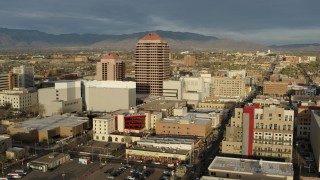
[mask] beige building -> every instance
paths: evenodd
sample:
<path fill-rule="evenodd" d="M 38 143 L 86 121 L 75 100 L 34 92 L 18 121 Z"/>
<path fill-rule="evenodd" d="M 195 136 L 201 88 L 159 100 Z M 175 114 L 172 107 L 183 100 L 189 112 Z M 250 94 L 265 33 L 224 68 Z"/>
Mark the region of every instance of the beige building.
<path fill-rule="evenodd" d="M 189 55 L 185 55 L 184 58 L 184 65 L 188 67 L 194 66 L 195 64 L 195 60 L 196 62 L 195 56 Z"/>
<path fill-rule="evenodd" d="M 310 137 L 311 119 L 312 114 L 312 110 L 320 110 L 320 106 L 316 106 L 315 103 L 305 102 L 300 102 L 302 103 L 298 106 L 297 113 L 297 137 L 302 138 L 309 139 Z"/>
<path fill-rule="evenodd" d="M 76 56 L 74 59 L 75 62 L 86 62 L 84 63 L 88 62 L 88 57 L 86 56 Z"/>
<path fill-rule="evenodd" d="M 27 155 L 27 150 L 24 148 L 12 147 L 14 148 L 9 148 L 6 152 L 6 159 L 14 160 L 18 159 L 22 159 L 23 157 Z"/>
<path fill-rule="evenodd" d="M 10 136 L 4 135 L 0 135 L 0 145 L 1 143 L 0 149 L 0 153 L 4 153 L 4 152 L 12 147 L 12 141 Z"/>
<path fill-rule="evenodd" d="M 212 120 L 209 118 L 196 118 L 195 115 L 186 115 L 188 116 L 180 117 L 171 117 L 156 121 L 156 134 L 159 135 L 172 135 L 193 136 L 200 137 L 206 139 L 211 134 L 212 130 Z"/>
<path fill-rule="evenodd" d="M 28 91 L 27 89 L 23 88 L 13 88 L 13 90 L 4 90 L 0 92 L 0 105 L 4 105 L 6 103 L 10 103 L 12 107 L 12 108 L 26 111 L 34 107 L 37 107 L 38 105 L 38 93 L 36 92 Z"/>
<path fill-rule="evenodd" d="M 129 109 L 132 107 L 136 106 L 136 82 L 126 81 L 84 81 L 85 91 L 85 99 L 86 107 L 87 111 L 95 111 L 106 112 L 115 111 L 121 109 Z"/>
<path fill-rule="evenodd" d="M 286 95 L 288 92 L 288 83 L 284 82 L 278 82 L 264 81 L 263 84 L 263 94 L 266 95 Z"/>
<path fill-rule="evenodd" d="M 53 169 L 59 166 L 64 163 L 68 162 L 70 159 L 70 155 L 68 154 L 60 153 L 56 152 L 52 152 L 52 153 L 46 155 L 27 163 L 27 167 L 31 169 L 36 169 L 45 172 L 49 170 Z"/>
<path fill-rule="evenodd" d="M 243 78 L 228 78 L 218 77 L 214 77 L 214 80 L 213 85 L 211 89 L 210 95 L 211 97 L 215 96 L 234 97 L 244 97 L 246 96 L 245 81 Z"/>
<path fill-rule="evenodd" d="M 148 94 L 156 96 L 161 96 L 163 91 L 163 81 L 169 79 L 170 74 L 169 61 L 169 47 L 166 41 L 155 33 L 151 32 L 141 39 L 138 42 L 136 46 L 136 54 L 135 75 L 135 79 L 137 83 L 137 94 Z"/>
<path fill-rule="evenodd" d="M 291 160 L 292 158 L 293 135 L 294 125 L 294 110 L 288 110 L 281 107 L 272 106 L 261 108 L 258 106 L 246 106 L 243 108 L 235 108 L 234 114 L 229 124 L 226 128 L 226 133 L 225 138 L 222 142 L 222 153 L 242 155 L 250 157 L 252 156 L 257 157 L 270 157 Z"/>
<path fill-rule="evenodd" d="M 119 56 L 115 53 L 109 53 L 103 56 L 102 55 L 101 61 L 97 63 L 96 70 L 96 80 L 108 80 L 123 81 L 125 78 L 125 65 L 123 61 L 119 59 Z"/>
<path fill-rule="evenodd" d="M 81 87 L 81 81 L 59 81 L 57 82 L 56 82 L 54 87 L 40 89 L 38 90 L 39 96 L 39 104 L 44 106 L 44 110 L 45 110 L 44 114 L 45 116 L 49 116 L 59 114 L 75 112 L 82 112 L 82 106 Z"/>
<path fill-rule="evenodd" d="M 175 108 L 187 106 L 186 101 L 172 100 L 155 100 L 148 103 L 144 104 L 140 106 L 139 105 L 139 110 L 143 111 L 156 112 L 162 112 L 162 116 L 165 117 L 172 116 Z"/>
<path fill-rule="evenodd" d="M 230 109 L 230 110 L 237 104 L 234 102 L 200 102 L 198 105 L 199 108 L 207 108 L 222 109 Z"/>
<path fill-rule="evenodd" d="M 293 168 L 293 164 L 291 163 L 282 162 L 268 161 L 238 158 L 234 158 L 222 157 L 217 156 L 208 167 L 209 175 L 213 177 L 217 177 L 220 179 L 234 179 L 255 180 L 259 180 L 257 179 L 264 180 L 293 180 L 294 173 Z M 209 177 L 207 178 L 201 178 L 204 180 L 210 179 Z"/>
<path fill-rule="evenodd" d="M 57 137 L 68 137 L 72 136 L 73 137 L 83 133 L 83 130 L 89 129 L 89 123 L 87 117 L 75 117 L 55 115 L 50 117 L 44 118 L 35 118 L 30 120 L 24 121 L 18 125 L 14 126 L 8 128 L 8 134 L 12 136 L 13 139 L 28 142 L 40 142 L 53 141 Z"/>
<path fill-rule="evenodd" d="M 114 115 L 108 114 L 104 115 L 106 116 L 98 117 L 93 119 L 93 139 L 99 141 L 108 141 L 108 135 L 115 131 L 115 120 Z"/>

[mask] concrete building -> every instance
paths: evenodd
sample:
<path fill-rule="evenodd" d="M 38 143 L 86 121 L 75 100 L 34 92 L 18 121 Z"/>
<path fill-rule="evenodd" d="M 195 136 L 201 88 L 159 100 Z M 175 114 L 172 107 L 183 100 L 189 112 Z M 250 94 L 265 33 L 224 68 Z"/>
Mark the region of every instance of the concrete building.
<path fill-rule="evenodd" d="M 184 58 L 183 62 L 184 60 L 184 65 L 188 67 L 191 67 L 195 65 L 195 60 L 196 62 L 195 56 L 190 55 L 185 55 Z"/>
<path fill-rule="evenodd" d="M 166 41 L 155 33 L 151 32 L 138 41 L 136 48 L 136 54 L 135 75 L 135 79 L 137 83 L 137 94 L 148 94 L 156 96 L 161 96 L 163 92 L 163 81 L 169 79 L 170 74 L 169 61 L 169 47 Z"/>
<path fill-rule="evenodd" d="M 220 179 L 236 179 L 255 180 L 259 179 L 268 180 L 293 180 L 294 173 L 293 168 L 293 164 L 291 163 L 279 162 L 259 160 L 222 157 L 217 156 L 208 167 L 209 175 L 213 177 L 217 177 Z M 206 178 L 203 179 L 206 180 Z"/>
<path fill-rule="evenodd" d="M 159 135 L 167 135 L 194 136 L 206 139 L 211 133 L 212 131 L 212 123 L 211 119 L 207 118 L 196 118 L 196 115 L 186 115 L 188 116 L 180 117 L 171 117 L 156 121 L 156 134 Z"/>
<path fill-rule="evenodd" d="M 82 112 L 83 106 L 83 102 L 81 88 L 81 81 L 56 81 L 54 87 L 40 89 L 38 90 L 39 96 L 39 104 L 44 106 L 45 111 L 44 115 L 49 116 L 59 114 L 75 112 Z"/>
<path fill-rule="evenodd" d="M 320 133 L 320 111 L 318 110 L 312 110 L 311 122 L 310 137 L 310 141 L 312 148 L 315 160 L 315 162 L 317 167 L 317 171 L 319 174 L 320 170 L 320 145 L 319 141 Z"/>
<path fill-rule="evenodd" d="M 17 76 L 17 87 L 22 87 L 26 88 L 30 87 L 34 87 L 34 67 L 29 67 L 22 65 L 19 67 L 14 67 L 13 70 L 13 74 L 16 74 Z"/>
<path fill-rule="evenodd" d="M 13 139 L 28 142 L 41 142 L 52 141 L 58 137 L 73 137 L 83 133 L 83 130 L 89 129 L 89 123 L 87 117 L 73 117 L 56 115 L 51 117 L 43 118 L 35 118 L 30 120 L 24 121 L 18 125 L 14 126 L 8 128 L 8 134 L 12 136 Z"/>
<path fill-rule="evenodd" d="M 97 62 L 96 71 L 96 80 L 104 80 L 123 81 L 125 78 L 125 65 L 123 61 L 119 59 L 119 56 L 115 53 L 110 53 L 103 55 L 100 62 Z"/>
<path fill-rule="evenodd" d="M 39 170 L 45 172 L 46 172 L 59 166 L 64 163 L 68 162 L 70 159 L 70 155 L 68 154 L 60 153 L 56 152 L 52 152 L 52 153 L 46 155 L 27 163 L 27 168 Z"/>
<path fill-rule="evenodd" d="M 168 80 L 163 82 L 163 95 L 166 99 L 181 100 L 187 100 L 188 104 L 192 104 L 196 107 L 198 104 L 198 102 L 202 101 L 205 97 L 209 97 L 210 93 L 211 79 L 211 75 L 209 76 L 202 75 L 201 77 L 182 77 L 178 80 Z"/>
<path fill-rule="evenodd" d="M 136 82 L 110 81 L 84 81 L 85 91 L 85 99 L 86 107 L 87 111 L 97 111 L 106 112 L 115 111 L 119 109 L 129 109 L 132 107 L 136 106 Z"/>
<path fill-rule="evenodd" d="M 0 76 L 0 91 L 5 90 L 9 90 L 9 77 L 8 73 L 1 73 Z"/>
<path fill-rule="evenodd" d="M 240 78 L 245 78 L 246 76 L 246 71 L 244 70 L 231 70 L 227 72 L 227 77 L 230 78 L 234 78 L 238 76 L 242 77 Z"/>
<path fill-rule="evenodd" d="M 0 92 L 0 105 L 5 105 L 3 104 L 10 103 L 12 107 L 12 108 L 17 109 L 21 111 L 27 111 L 34 107 L 37 107 L 38 105 L 38 93 L 36 92 L 26 90 L 28 89 L 22 88 L 13 88 L 13 90 L 4 90 Z"/>
<path fill-rule="evenodd" d="M 162 113 L 162 117 L 166 117 L 174 115 L 173 114 L 174 109 L 180 107 L 184 107 L 187 105 L 186 102 L 187 101 L 168 100 L 157 100 L 144 104 L 140 106 L 139 105 L 139 110 L 144 111 L 153 112 L 160 112 Z"/>
<path fill-rule="evenodd" d="M 214 77 L 214 80 L 212 88 L 210 94 L 211 97 L 217 96 L 232 97 L 242 97 L 242 98 L 246 97 L 245 82 L 246 81 L 242 78 L 230 78 Z"/>
<path fill-rule="evenodd" d="M 282 82 L 278 82 L 264 81 L 263 84 L 263 94 L 266 95 L 286 95 L 288 92 L 288 83 Z"/>
<path fill-rule="evenodd" d="M 234 114 L 229 124 L 226 128 L 226 134 L 225 138 L 222 142 L 222 153 L 229 154 L 236 154 L 251 157 L 251 156 L 258 157 L 268 157 L 291 160 L 292 158 L 293 135 L 294 125 L 294 110 L 289 110 L 272 105 L 268 107 L 259 108 L 259 104 L 254 106 L 246 106 L 243 108 L 235 108 Z"/>
<path fill-rule="evenodd" d="M 0 144 L 1 144 L 0 148 L 0 152 L 1 154 L 8 150 L 8 149 L 12 148 L 12 141 L 10 136 L 4 135 L 0 135 Z"/>
<path fill-rule="evenodd" d="M 84 63 L 88 62 L 88 57 L 86 56 L 76 56 L 74 59 L 75 62 L 86 62 Z"/>
<path fill-rule="evenodd" d="M 320 110 L 320 106 L 318 106 L 314 103 L 308 102 L 301 102 L 297 109 L 297 136 L 298 138 L 302 138 L 309 139 L 310 137 L 311 122 L 312 110 Z"/>
<path fill-rule="evenodd" d="M 229 110 L 233 109 L 233 107 L 237 104 L 234 102 L 201 102 L 198 104 L 198 108 L 207 108 L 222 109 L 229 109 Z"/>
<path fill-rule="evenodd" d="M 28 154 L 27 153 L 27 152 L 25 148 L 24 148 L 12 147 L 14 148 L 10 148 L 5 152 L 6 154 L 6 159 L 12 160 L 21 159 Z"/>

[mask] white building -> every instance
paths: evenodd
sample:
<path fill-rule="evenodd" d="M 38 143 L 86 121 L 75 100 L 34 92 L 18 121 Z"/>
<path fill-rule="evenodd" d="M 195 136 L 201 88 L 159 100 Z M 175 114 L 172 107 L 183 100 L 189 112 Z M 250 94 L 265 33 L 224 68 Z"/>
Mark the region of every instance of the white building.
<path fill-rule="evenodd" d="M 94 118 L 93 121 L 93 139 L 99 141 L 107 141 L 108 139 L 107 140 L 108 135 L 115 131 L 115 120 L 113 115 L 107 114 L 107 115 L 100 117 Z"/>
<path fill-rule="evenodd" d="M 243 78 L 247 77 L 246 76 L 246 71 L 244 70 L 231 70 L 227 72 L 227 74 L 228 78 L 232 78 L 238 76 L 242 77 Z"/>
<path fill-rule="evenodd" d="M 12 107 L 12 108 L 20 110 L 29 110 L 30 108 L 37 107 L 38 105 L 38 93 L 29 91 L 27 89 L 23 88 L 13 88 L 13 90 L 4 90 L 0 92 L 0 105 L 5 105 L 3 104 L 10 103 Z"/>
<path fill-rule="evenodd" d="M 26 87 L 24 88 L 33 87 L 34 85 L 34 67 L 29 67 L 22 65 L 19 67 L 14 67 L 13 70 L 13 74 L 16 74 L 17 76 L 18 83 L 18 87 Z"/>
<path fill-rule="evenodd" d="M 85 91 L 85 99 L 87 111 L 102 111 L 100 112 L 107 111 L 105 112 L 114 111 L 120 109 L 129 109 L 132 107 L 136 106 L 136 82 L 112 81 L 84 81 Z"/>
<path fill-rule="evenodd" d="M 81 112 L 82 110 L 82 104 L 81 85 L 81 81 L 58 81 L 55 83 L 55 87 L 46 88 L 40 89 L 38 90 L 39 96 L 39 104 L 43 105 L 45 109 L 45 111 L 44 115 L 47 116 L 51 116 L 51 115 L 67 113 L 74 112 Z"/>
<path fill-rule="evenodd" d="M 210 93 L 211 77 L 210 73 L 209 76 L 206 74 L 201 74 L 201 77 L 183 77 L 176 81 L 172 80 L 170 80 L 164 81 L 163 86 L 163 95 L 165 99 L 186 100 L 188 101 L 188 104 L 193 104 L 196 106 L 199 101 L 206 97 L 209 97 Z"/>

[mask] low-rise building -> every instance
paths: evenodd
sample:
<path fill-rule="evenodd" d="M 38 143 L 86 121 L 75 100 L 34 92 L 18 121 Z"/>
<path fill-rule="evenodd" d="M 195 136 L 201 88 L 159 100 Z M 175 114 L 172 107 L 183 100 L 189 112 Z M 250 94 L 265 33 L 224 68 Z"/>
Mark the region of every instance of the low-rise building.
<path fill-rule="evenodd" d="M 288 92 L 288 83 L 284 82 L 278 82 L 264 81 L 263 84 L 263 94 L 266 95 L 286 95 Z"/>
<path fill-rule="evenodd" d="M 173 116 L 173 111 L 175 108 L 187 106 L 186 101 L 180 100 L 182 101 L 174 100 L 156 100 L 148 103 L 144 104 L 140 106 L 139 105 L 139 110 L 143 111 L 156 112 L 162 112 L 163 117 Z"/>
<path fill-rule="evenodd" d="M 70 155 L 68 154 L 54 152 L 47 155 L 43 156 L 28 163 L 27 162 L 27 167 L 31 169 L 34 169 L 39 170 L 45 172 L 51 169 L 53 169 L 70 160 Z"/>
<path fill-rule="evenodd" d="M 22 148 L 15 147 L 8 149 L 6 152 L 6 159 L 12 160 L 21 159 L 25 156 L 26 156 L 27 153 L 25 148 Z"/>
<path fill-rule="evenodd" d="M 11 140 L 10 136 L 4 135 L 0 135 L 0 145 L 1 143 L 0 149 L 0 153 L 4 153 L 4 152 L 12 147 L 12 138 Z"/>
<path fill-rule="evenodd" d="M 259 179 L 268 180 L 293 180 L 294 171 L 293 170 L 293 163 L 281 162 L 270 161 L 258 160 L 249 159 L 235 158 L 221 157 L 217 156 L 208 167 L 209 175 L 214 177 L 218 177 L 222 179 L 226 178 L 227 179 L 238 179 L 255 180 Z"/>
<path fill-rule="evenodd" d="M 243 98 L 247 96 L 246 90 L 245 87 L 245 80 L 242 78 L 238 76 L 235 78 L 215 77 L 214 78 L 213 86 L 211 88 L 210 97 L 218 96 L 229 97 L 236 97 Z"/>
<path fill-rule="evenodd" d="M 87 117 L 73 117 L 56 115 L 51 117 L 41 118 L 34 118 L 30 120 L 25 121 L 17 125 L 8 128 L 8 132 L 12 137 L 13 139 L 28 142 L 38 142 L 51 141 L 57 137 L 73 137 L 83 133 L 83 130 L 89 129 L 89 122 Z"/>
<path fill-rule="evenodd" d="M 171 117 L 156 121 L 156 134 L 159 135 L 170 135 L 193 136 L 200 137 L 205 139 L 211 134 L 212 130 L 212 120 L 209 118 L 196 118 L 196 115 L 186 115 L 188 116 L 180 117 Z"/>

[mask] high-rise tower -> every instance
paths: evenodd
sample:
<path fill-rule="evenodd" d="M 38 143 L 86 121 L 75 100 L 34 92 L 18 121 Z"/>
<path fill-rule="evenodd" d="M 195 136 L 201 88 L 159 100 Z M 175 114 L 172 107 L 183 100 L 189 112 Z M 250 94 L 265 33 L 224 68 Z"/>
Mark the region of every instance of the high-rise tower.
<path fill-rule="evenodd" d="M 163 80 L 168 80 L 170 75 L 169 62 L 169 47 L 166 41 L 154 32 L 151 32 L 138 41 L 136 48 L 136 54 L 135 75 L 135 79 L 137 83 L 137 94 L 148 94 L 156 96 L 161 96 L 163 87 Z"/>
<path fill-rule="evenodd" d="M 102 57 L 100 62 L 97 63 L 96 70 L 97 76 L 96 74 L 96 79 L 99 80 L 110 80 L 123 81 L 125 78 L 125 65 L 123 61 L 119 59 L 119 56 L 115 53 L 108 53 Z"/>

